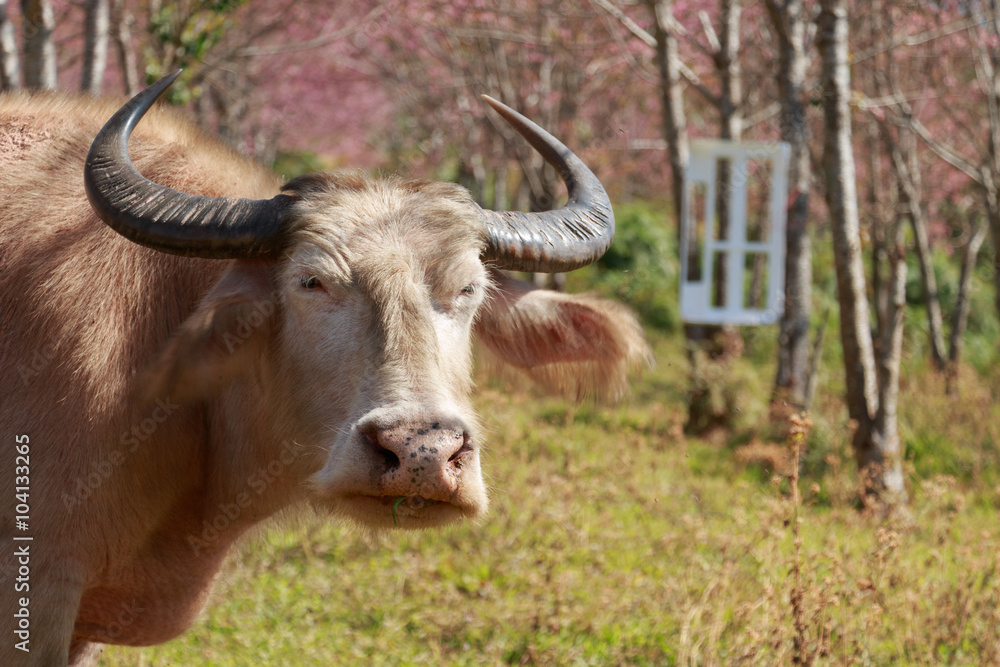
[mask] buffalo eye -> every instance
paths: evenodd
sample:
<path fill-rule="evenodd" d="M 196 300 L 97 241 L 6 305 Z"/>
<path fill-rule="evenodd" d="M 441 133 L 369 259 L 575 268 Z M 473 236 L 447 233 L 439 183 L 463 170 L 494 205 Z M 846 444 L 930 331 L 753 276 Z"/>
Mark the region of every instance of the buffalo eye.
<path fill-rule="evenodd" d="M 299 280 L 301 287 L 308 290 L 313 290 L 322 286 L 316 276 L 302 276 Z"/>

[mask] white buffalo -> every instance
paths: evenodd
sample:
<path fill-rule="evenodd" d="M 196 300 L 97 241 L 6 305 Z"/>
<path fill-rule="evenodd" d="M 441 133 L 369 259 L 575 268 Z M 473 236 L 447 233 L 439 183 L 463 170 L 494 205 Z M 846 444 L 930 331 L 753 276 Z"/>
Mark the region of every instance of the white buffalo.
<path fill-rule="evenodd" d="M 477 339 L 500 360 L 551 382 L 620 391 L 628 368 L 649 354 L 639 327 L 627 310 L 607 301 L 538 290 L 505 277 L 501 269 L 560 273 L 591 263 L 608 247 L 615 229 L 604 188 L 581 161 L 552 136 L 501 104 L 490 102 L 562 174 L 571 195 L 565 208 L 537 214 L 483 210 L 456 184 L 369 178 L 354 171 L 308 175 L 281 185 L 269 171 L 220 145 L 168 110 L 149 110 L 176 74 L 142 92 L 122 107 L 79 97 L 0 95 L 0 403 L 2 519 L 0 526 L 0 664 L 88 664 L 102 643 L 150 645 L 182 633 L 201 609 L 227 551 L 252 525 L 301 502 L 372 527 L 428 527 L 485 513 L 488 500 L 480 469 L 480 432 L 470 400 L 473 339 Z"/>

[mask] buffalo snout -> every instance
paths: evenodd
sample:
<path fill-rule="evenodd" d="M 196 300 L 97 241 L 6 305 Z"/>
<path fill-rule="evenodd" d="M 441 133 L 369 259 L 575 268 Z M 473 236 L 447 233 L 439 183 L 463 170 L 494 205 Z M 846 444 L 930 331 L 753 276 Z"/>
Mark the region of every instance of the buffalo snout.
<path fill-rule="evenodd" d="M 439 422 L 403 424 L 387 428 L 372 426 L 362 429 L 361 434 L 367 445 L 374 451 L 378 467 L 378 485 L 382 496 L 395 498 L 407 498 L 419 503 L 421 500 L 451 502 L 459 489 L 463 467 L 473 454 L 474 449 L 469 431 L 460 425 L 446 425 Z"/>

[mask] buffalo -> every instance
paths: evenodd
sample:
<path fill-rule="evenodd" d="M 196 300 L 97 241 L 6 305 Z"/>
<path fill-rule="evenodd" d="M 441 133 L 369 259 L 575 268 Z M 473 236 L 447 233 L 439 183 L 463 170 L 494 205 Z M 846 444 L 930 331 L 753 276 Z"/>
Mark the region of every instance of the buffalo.
<path fill-rule="evenodd" d="M 603 299 L 541 290 L 508 277 L 503 271 L 564 272 L 595 262 L 615 234 L 612 210 L 604 189 L 583 162 L 550 134 L 499 102 L 487 100 L 559 172 L 567 185 L 570 201 L 559 210 L 537 213 L 484 210 L 458 185 L 342 172 L 305 175 L 282 185 L 270 171 L 203 134 L 174 111 L 154 107 L 176 72 L 124 103 L 51 95 L 0 95 L 0 397 L 0 425 L 4 437 L 1 577 L 4 627 L 0 664 L 89 664 L 104 643 L 149 646 L 182 633 L 200 611 L 229 548 L 256 523 L 300 504 L 374 528 L 422 528 L 484 515 L 488 502 L 480 468 L 481 431 L 471 401 L 474 340 L 497 360 L 557 387 L 618 394 L 629 370 L 650 355 L 640 327 L 626 308 Z"/>

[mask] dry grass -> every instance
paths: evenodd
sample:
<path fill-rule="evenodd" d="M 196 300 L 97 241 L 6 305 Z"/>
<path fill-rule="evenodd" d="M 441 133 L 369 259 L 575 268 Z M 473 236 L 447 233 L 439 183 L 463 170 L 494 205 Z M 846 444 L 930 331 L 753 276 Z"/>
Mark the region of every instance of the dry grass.
<path fill-rule="evenodd" d="M 578 407 L 505 390 L 483 379 L 479 401 L 491 427 L 485 465 L 493 490 L 493 511 L 481 524 L 422 533 L 390 533 L 374 538 L 318 518 L 304 526 L 276 530 L 236 554 L 208 612 L 189 633 L 164 646 L 145 649 L 110 648 L 102 665 L 505 665 L 763 665 L 810 664 L 865 665 L 1000 664 L 1000 484 L 992 463 L 997 447 L 995 395 L 999 380 L 966 376 L 961 398 L 945 398 L 932 378 L 911 378 L 902 426 L 908 446 L 914 526 L 879 523 L 854 509 L 855 483 L 841 404 L 828 390 L 817 403 L 811 434 L 806 424 L 779 429 L 786 441 L 755 429 L 706 442 L 683 436 L 683 354 L 674 342 L 658 342 L 658 367 L 637 383 L 632 400 L 617 408 Z M 755 441 L 783 448 L 792 465 L 765 467 L 756 458 L 733 456 L 737 443 Z M 770 371 L 757 369 L 750 396 L 766 397 Z M 767 413 L 759 399 L 746 410 Z"/>

